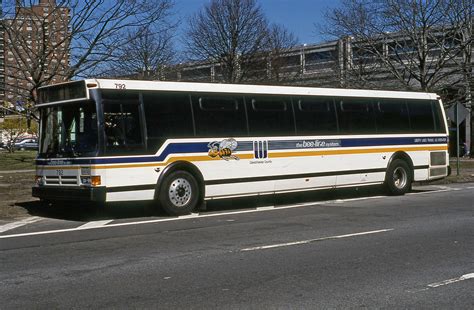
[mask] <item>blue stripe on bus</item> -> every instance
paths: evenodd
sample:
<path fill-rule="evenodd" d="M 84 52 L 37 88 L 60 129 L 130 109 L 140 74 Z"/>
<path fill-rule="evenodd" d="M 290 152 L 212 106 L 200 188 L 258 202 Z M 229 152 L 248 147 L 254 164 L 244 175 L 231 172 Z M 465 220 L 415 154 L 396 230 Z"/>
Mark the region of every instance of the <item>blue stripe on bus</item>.
<path fill-rule="evenodd" d="M 313 149 L 347 147 L 360 147 L 383 146 L 406 145 L 445 144 L 449 141 L 447 137 L 390 137 L 388 138 L 355 138 L 333 139 L 315 139 L 293 140 L 280 140 L 268 141 L 268 148 L 258 150 L 254 149 L 255 154 L 260 153 L 259 156 L 264 158 L 268 156 L 268 151 L 275 150 L 280 150 L 299 149 L 304 150 Z M 207 153 L 209 151 L 208 142 L 175 142 L 169 144 L 160 155 L 155 155 L 136 157 L 110 157 L 87 159 L 78 158 L 54 159 L 37 159 L 35 164 L 42 165 L 82 165 L 105 164 L 135 163 L 158 162 L 164 161 L 169 154 Z M 253 141 L 241 141 L 235 152 L 252 151 Z M 259 145 L 264 145 L 261 141 Z"/>
<path fill-rule="evenodd" d="M 77 158 L 53 159 L 52 163 L 49 159 L 37 159 L 36 163 L 40 165 L 59 165 L 74 164 L 79 165 L 102 164 L 110 164 L 129 163 L 131 162 L 136 163 L 140 163 L 160 161 L 164 161 L 169 154 L 174 154 L 181 153 L 185 154 L 190 153 L 200 153 L 209 151 L 208 143 L 202 142 L 192 142 L 186 143 L 183 142 L 179 143 L 170 143 L 161 154 L 148 156 L 136 157 L 113 157 L 86 159 Z"/>
<path fill-rule="evenodd" d="M 394 138 L 373 138 L 351 139 L 341 139 L 341 147 L 353 147 L 372 146 L 395 145 L 401 145 L 424 144 L 444 144 L 448 142 L 447 137 L 423 138 L 409 138 L 398 137 Z"/>

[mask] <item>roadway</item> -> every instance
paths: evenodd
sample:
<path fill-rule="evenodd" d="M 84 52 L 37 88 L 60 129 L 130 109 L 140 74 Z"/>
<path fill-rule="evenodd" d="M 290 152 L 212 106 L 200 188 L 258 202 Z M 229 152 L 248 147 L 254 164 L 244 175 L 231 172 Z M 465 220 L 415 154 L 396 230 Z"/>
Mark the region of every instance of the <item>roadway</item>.
<path fill-rule="evenodd" d="M 285 196 L 272 199 L 245 199 L 211 204 L 208 210 L 187 217 L 172 218 L 161 215 L 148 216 L 140 211 L 106 212 L 84 217 L 82 212 L 45 214 L 41 213 L 24 220 L 0 225 L 0 297 L 2 309 L 101 308 L 246 309 L 286 308 L 299 309 L 332 308 L 385 308 L 474 309 L 474 187 L 473 183 L 428 187 L 402 197 L 385 197 L 376 189 L 319 194 Z"/>

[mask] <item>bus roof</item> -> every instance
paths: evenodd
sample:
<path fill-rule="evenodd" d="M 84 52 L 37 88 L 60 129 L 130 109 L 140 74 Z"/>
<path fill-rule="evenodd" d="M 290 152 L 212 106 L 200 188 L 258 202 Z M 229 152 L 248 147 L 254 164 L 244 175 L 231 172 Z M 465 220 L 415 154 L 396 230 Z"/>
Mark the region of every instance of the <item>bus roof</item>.
<path fill-rule="evenodd" d="M 128 90 L 151 91 L 187 92 L 202 93 L 250 94 L 302 96 L 328 96 L 349 97 L 382 98 L 419 99 L 427 99 L 436 100 L 440 98 L 436 93 L 396 91 L 372 90 L 329 88 L 322 88 L 291 86 L 279 86 L 259 85 L 237 84 L 203 83 L 191 82 L 178 82 L 137 80 L 101 79 L 85 79 L 85 83 L 89 89 L 95 88 L 106 89 L 114 89 L 119 90 L 124 89 Z"/>

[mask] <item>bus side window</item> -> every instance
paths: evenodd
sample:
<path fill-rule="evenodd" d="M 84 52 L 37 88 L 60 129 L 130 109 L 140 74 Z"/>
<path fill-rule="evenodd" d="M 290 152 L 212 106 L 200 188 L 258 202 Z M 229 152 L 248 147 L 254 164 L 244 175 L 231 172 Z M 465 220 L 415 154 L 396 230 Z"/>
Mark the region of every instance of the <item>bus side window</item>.
<path fill-rule="evenodd" d="M 410 123 L 408 111 L 407 106 L 405 100 L 385 99 L 380 99 L 375 102 L 375 112 L 376 116 L 377 132 L 386 134 L 406 132 L 410 127 Z"/>
<path fill-rule="evenodd" d="M 333 98 L 315 97 L 316 98 L 308 97 L 303 98 L 293 98 L 293 101 L 295 112 L 296 127 L 298 135 L 308 135 L 337 134 L 338 132 L 336 116 Z"/>
<path fill-rule="evenodd" d="M 197 137 L 231 137 L 246 136 L 248 135 L 245 111 L 243 104 L 243 97 L 231 95 L 196 95 L 192 97 L 193 109 L 195 118 L 196 134 Z"/>
<path fill-rule="evenodd" d="M 142 147 L 142 139 L 140 127 L 138 104 L 105 104 L 104 106 L 104 115 L 105 131 L 107 139 L 107 149 L 112 150 L 124 149 Z"/>
<path fill-rule="evenodd" d="M 264 96 L 254 96 L 245 98 L 247 106 L 248 119 L 249 125 L 249 134 L 252 136 L 282 136 L 295 135 L 295 130 L 293 112 L 291 102 L 291 98 L 287 98 Z"/>
<path fill-rule="evenodd" d="M 104 90 L 102 93 L 104 117 L 104 127 L 106 139 L 106 152 L 115 155 L 119 154 L 138 153 L 143 152 L 144 146 L 144 140 L 142 134 L 138 92 L 117 93 L 116 91 Z"/>
<path fill-rule="evenodd" d="M 409 113 L 412 132 L 417 133 L 431 133 L 435 132 L 435 120 L 434 113 L 432 107 L 431 101 L 421 100 L 408 100 L 407 102 Z"/>
<path fill-rule="evenodd" d="M 363 98 L 339 98 L 337 106 L 338 121 L 341 134 L 376 134 L 375 117 L 371 100 Z"/>
<path fill-rule="evenodd" d="M 148 149 L 150 153 L 156 153 L 161 146 L 167 139 L 180 138 L 187 138 L 194 137 L 194 132 L 191 105 L 190 104 L 189 95 L 180 93 L 152 93 L 144 92 L 143 96 L 148 142 Z"/>

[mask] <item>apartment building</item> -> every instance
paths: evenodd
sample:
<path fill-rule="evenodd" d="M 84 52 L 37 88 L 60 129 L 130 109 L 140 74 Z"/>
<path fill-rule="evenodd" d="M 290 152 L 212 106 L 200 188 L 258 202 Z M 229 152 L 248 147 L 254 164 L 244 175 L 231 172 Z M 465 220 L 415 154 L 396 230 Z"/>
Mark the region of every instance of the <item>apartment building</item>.
<path fill-rule="evenodd" d="M 55 0 L 39 0 L 38 4 L 30 6 L 22 6 L 21 1 L 17 1 L 14 14 L 8 14 L 2 21 L 0 49 L 0 82 L 2 86 L 0 90 L 0 99 L 4 105 L 11 109 L 22 109 L 22 105 L 27 104 L 30 97 L 36 94 L 32 91 L 33 81 L 46 80 L 50 83 L 55 83 L 63 81 L 69 64 L 69 40 L 67 35 L 69 19 L 69 9 L 65 7 L 58 7 Z"/>

